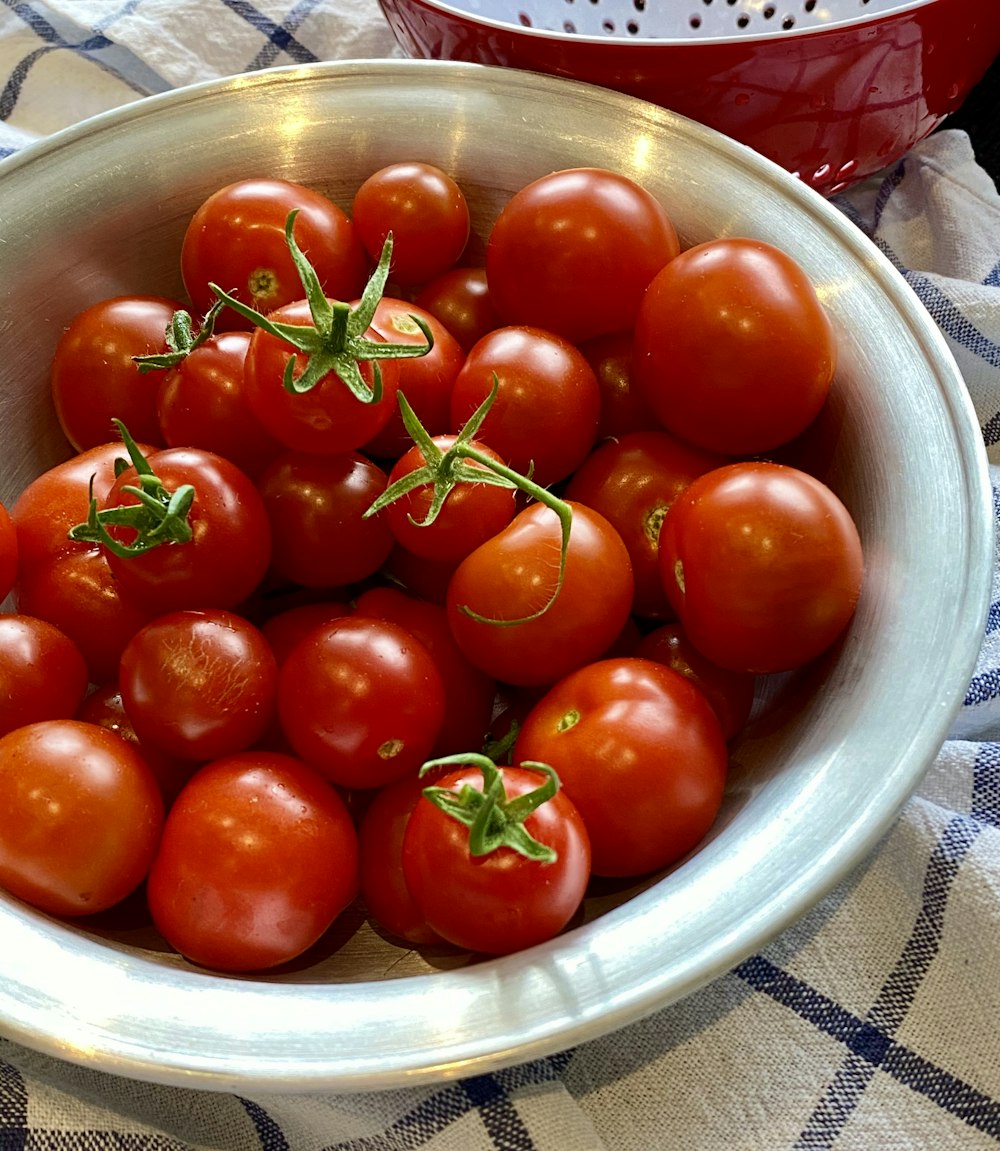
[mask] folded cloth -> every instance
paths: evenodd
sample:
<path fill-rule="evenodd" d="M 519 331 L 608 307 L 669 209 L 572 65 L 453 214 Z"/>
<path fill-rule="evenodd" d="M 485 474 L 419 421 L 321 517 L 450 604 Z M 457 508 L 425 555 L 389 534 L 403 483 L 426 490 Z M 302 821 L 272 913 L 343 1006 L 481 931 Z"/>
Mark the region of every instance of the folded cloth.
<path fill-rule="evenodd" d="M 1000 1142 L 1000 982 L 995 977 L 1000 930 L 1000 602 L 997 590 L 978 666 L 951 737 L 883 842 L 852 876 L 771 945 L 698 993 L 629 1027 L 561 1054 L 455 1083 L 363 1095 L 243 1096 L 140 1083 L 54 1059 L 0 1039 L 0 1148 L 142 1151 L 397 1151 L 422 1147 L 435 1151 L 740 1151 L 987 1148 Z M 8 153 L 82 118 L 178 85 L 280 64 L 397 53 L 375 0 L 5 0 L 0 10 L 0 71 L 4 78 L 0 148 Z M 942 329 L 963 371 L 1000 485 L 1000 198 L 962 131 L 945 129 L 919 145 L 898 165 L 838 198 L 836 205 L 894 261 Z"/>

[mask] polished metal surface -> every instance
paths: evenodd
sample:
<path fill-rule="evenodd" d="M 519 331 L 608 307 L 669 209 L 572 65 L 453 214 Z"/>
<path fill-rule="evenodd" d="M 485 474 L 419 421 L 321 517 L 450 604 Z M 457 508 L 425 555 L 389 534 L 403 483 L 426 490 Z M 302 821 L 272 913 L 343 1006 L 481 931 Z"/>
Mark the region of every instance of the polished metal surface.
<path fill-rule="evenodd" d="M 61 330 L 77 310 L 104 294 L 180 290 L 177 249 L 186 221 L 202 198 L 232 178 L 279 174 L 324 189 L 345 206 L 360 178 L 391 160 L 421 158 L 448 168 L 467 188 L 480 236 L 509 193 L 543 172 L 572 165 L 604 165 L 632 175 L 663 199 L 686 244 L 718 234 L 751 234 L 783 246 L 801 261 L 818 286 L 840 332 L 841 360 L 833 397 L 815 440 L 829 479 L 856 515 L 867 553 L 867 580 L 855 622 L 841 650 L 808 674 L 794 677 L 735 748 L 727 802 L 709 843 L 669 875 L 590 904 L 586 921 L 547 945 L 499 960 L 472 962 L 399 950 L 349 915 L 334 938 L 294 969 L 255 978 L 220 977 L 193 968 L 169 953 L 148 928 L 113 917 L 65 926 L 5 898 L 0 903 L 0 1033 L 39 1050 L 96 1068 L 155 1081 L 207 1088 L 287 1092 L 374 1089 L 479 1072 L 568 1047 L 677 1001 L 759 948 L 843 878 L 880 839 L 939 749 L 973 668 L 988 601 L 992 554 L 990 494 L 980 434 L 961 377 L 936 327 L 888 261 L 826 201 L 745 148 L 661 109 L 609 91 L 508 70 L 420 61 L 360 61 L 264 72 L 159 96 L 94 119 L 0 163 L 0 499 L 9 500 L 30 477 L 66 452 L 48 404 L 45 366 Z"/>

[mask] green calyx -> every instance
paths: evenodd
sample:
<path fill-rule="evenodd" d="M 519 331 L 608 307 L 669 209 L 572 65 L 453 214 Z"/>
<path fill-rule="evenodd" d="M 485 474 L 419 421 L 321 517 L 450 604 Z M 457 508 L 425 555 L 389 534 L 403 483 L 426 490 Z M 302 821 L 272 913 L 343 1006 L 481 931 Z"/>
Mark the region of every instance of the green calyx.
<path fill-rule="evenodd" d="M 184 310 L 176 311 L 166 329 L 165 336 L 168 352 L 132 357 L 140 373 L 144 374 L 151 371 L 169 369 L 176 366 L 184 360 L 188 354 L 206 342 L 213 335 L 215 322 L 224 305 L 223 300 L 217 300 L 206 314 L 196 335 L 190 314 Z"/>
<path fill-rule="evenodd" d="M 308 392 L 330 373 L 336 375 L 360 402 L 377 403 L 383 392 L 379 361 L 423 356 L 433 348 L 433 336 L 427 324 L 417 316 L 411 317 L 425 337 L 426 344 L 399 344 L 365 338 L 388 280 L 392 249 L 392 234 L 387 236 L 377 265 L 356 307 L 327 297 L 314 269 L 293 238 L 296 209 L 286 217 L 285 238 L 301 281 L 313 325 L 293 325 L 274 321 L 243 303 L 214 283 L 209 285 L 217 298 L 251 323 L 293 347 L 306 359 L 300 371 L 300 356 L 290 356 L 284 372 L 284 388 L 295 395 Z M 368 383 L 359 367 L 362 362 L 372 362 L 372 383 Z"/>
<path fill-rule="evenodd" d="M 550 765 L 534 761 L 525 761 L 518 766 L 542 772 L 546 779 L 538 787 L 512 799 L 507 796 L 504 786 L 502 769 L 486 756 L 479 754 L 459 754 L 428 761 L 420 770 L 421 776 L 441 766 L 473 766 L 481 769 L 484 779 L 483 790 L 464 783 L 457 791 L 445 787 L 429 786 L 422 793 L 445 814 L 469 828 L 469 855 L 482 858 L 504 846 L 529 859 L 543 864 L 557 860 L 556 850 L 534 838 L 523 825 L 528 816 L 556 794 L 560 787 L 558 775 Z"/>
<path fill-rule="evenodd" d="M 192 537 L 189 514 L 195 495 L 195 488 L 189 484 L 181 485 L 174 493 L 166 489 L 122 422 L 114 420 L 137 473 L 137 484 L 124 486 L 121 492 L 133 495 L 139 502 L 99 510 L 93 494 L 93 480 L 91 480 L 88 516 L 87 521 L 70 528 L 69 539 L 97 543 L 122 559 L 143 554 L 164 543 L 187 543 Z M 130 544 L 124 544 L 108 531 L 109 526 L 133 529 L 136 536 Z M 115 475 L 120 475 L 130 465 L 123 459 L 115 461 Z"/>
<path fill-rule="evenodd" d="M 498 391 L 498 380 L 495 373 L 490 392 L 459 432 L 451 446 L 443 452 L 425 429 L 401 391 L 396 395 L 405 429 L 424 456 L 424 465 L 395 481 L 366 509 L 363 518 L 368 518 L 418 488 L 429 484 L 433 489 L 427 513 L 417 526 L 428 526 L 434 522 L 451 492 L 460 483 L 490 484 L 520 491 L 552 510 L 558 516 L 561 531 L 560 560 L 555 586 L 549 599 L 534 614 L 514 619 L 495 619 L 483 616 L 464 605 L 459 610 L 479 622 L 508 627 L 527 623 L 544 615 L 556 600 L 563 584 L 572 522 L 572 510 L 569 504 L 532 480 L 483 452 L 474 439 L 494 402 Z M 471 466 L 465 461 L 471 461 L 481 466 Z"/>

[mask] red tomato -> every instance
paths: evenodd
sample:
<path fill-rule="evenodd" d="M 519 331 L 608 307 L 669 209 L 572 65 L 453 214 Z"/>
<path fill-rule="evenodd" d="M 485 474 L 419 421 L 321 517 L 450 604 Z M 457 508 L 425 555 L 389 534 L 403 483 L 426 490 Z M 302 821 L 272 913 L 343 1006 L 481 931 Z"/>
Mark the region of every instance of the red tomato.
<path fill-rule="evenodd" d="M 387 521 L 381 516 L 363 518 L 365 510 L 386 490 L 387 474 L 366 456 L 351 451 L 322 456 L 286 450 L 272 460 L 258 478 L 258 489 L 270 522 L 272 541 L 271 572 L 280 578 L 308 588 L 335 588 L 355 582 L 375 573 L 385 561 L 394 543 Z"/>
<path fill-rule="evenodd" d="M 852 618 L 862 585 L 864 561 L 858 531 L 846 507 L 824 483 L 806 473 L 784 465 L 753 461 L 730 464 L 699 477 L 678 497 L 664 521 L 660 539 L 661 572 L 667 592 L 691 642 L 711 661 L 732 670 L 763 673 L 789 670 L 809 662 L 835 642 Z"/>
<path fill-rule="evenodd" d="M 342 379 L 333 372 L 328 372 L 310 389 L 301 393 L 288 391 L 283 383 L 286 366 L 291 356 L 296 356 L 296 375 L 301 376 L 306 358 L 287 342 L 258 327 L 253 333 L 245 364 L 245 384 L 248 403 L 259 422 L 284 445 L 299 451 L 324 454 L 355 450 L 370 440 L 385 427 L 395 412 L 400 365 L 395 360 L 380 360 L 382 395 L 378 401 L 367 402 L 355 396 Z M 299 300 L 270 313 L 268 318 L 273 322 L 306 328 L 313 327 L 311 310 L 306 300 Z M 373 369 L 370 361 L 361 365 L 362 378 L 368 387 L 373 388 Z M 381 334 L 370 327 L 364 337 L 374 342 L 385 342 Z"/>
<path fill-rule="evenodd" d="M 612 437 L 656 427 L 658 422 L 644 396 L 634 382 L 632 372 L 633 332 L 629 330 L 596 337 L 578 345 L 595 374 L 601 391 L 601 413 L 598 429 L 598 439 Z"/>
<path fill-rule="evenodd" d="M 704 695 L 685 677 L 664 665 L 646 659 L 620 658 L 589 664 L 558 682 L 529 712 L 515 742 L 515 760 L 539 760 L 552 765 L 585 822 L 591 842 L 593 873 L 602 876 L 635 876 L 650 873 L 675 863 L 700 843 L 714 822 L 721 803 L 727 768 L 727 749 L 719 721 Z"/>
<path fill-rule="evenodd" d="M 271 556 L 271 533 L 266 509 L 253 481 L 227 459 L 202 449 L 170 448 L 149 455 L 148 464 L 167 492 L 174 493 L 186 484 L 194 487 L 194 498 L 187 516 L 192 536 L 187 542 L 167 542 L 138 555 L 119 556 L 105 545 L 108 562 L 124 593 L 158 613 L 188 608 L 233 608 L 254 592 L 269 567 Z M 121 472 L 103 503 L 103 510 L 139 504 L 137 496 L 126 489 L 138 482 L 134 465 Z M 120 544 L 130 545 L 136 536 L 133 528 L 113 527 L 109 531 Z"/>
<path fill-rule="evenodd" d="M 497 329 L 485 336 L 470 351 L 455 380 L 451 400 L 452 431 L 461 429 L 497 385 L 495 400 L 475 436 L 496 451 L 517 472 L 530 475 L 543 488 L 565 478 L 583 461 L 595 442 L 600 414 L 600 389 L 592 369 L 580 351 L 563 338 L 537 328 L 511 326 Z"/>
<path fill-rule="evenodd" d="M 122 652 L 134 633 L 151 619 L 152 610 L 124 594 L 101 548 L 81 545 L 54 555 L 48 560 L 37 562 L 25 571 L 15 587 L 15 598 L 19 612 L 48 620 L 73 640 L 84 658 L 91 682 L 100 683 L 116 677 Z"/>
<path fill-rule="evenodd" d="M 251 178 L 230 183 L 210 195 L 194 213 L 182 241 L 180 260 L 184 284 L 198 312 L 206 314 L 216 299 L 209 285 L 213 282 L 259 312 L 267 313 L 302 298 L 305 293 L 285 238 L 285 223 L 290 212 L 296 209 L 295 239 L 315 269 L 325 293 L 345 301 L 360 295 L 368 272 L 368 260 L 353 225 L 343 209 L 321 193 L 291 181 L 271 178 Z M 228 308 L 221 317 L 225 325 L 243 329 L 247 323 Z"/>
<path fill-rule="evenodd" d="M 160 615 L 136 633 L 121 655 L 119 681 L 124 707 L 139 738 L 179 758 L 204 761 L 243 751 L 255 743 L 269 727 L 276 703 L 277 665 L 272 650 L 258 628 L 237 614 L 221 610 L 186 610 Z"/>
<path fill-rule="evenodd" d="M 6 506 L 0 502 L 0 602 L 4 601 L 12 589 L 17 578 L 18 568 L 18 543 L 16 526 Z"/>
<path fill-rule="evenodd" d="M 279 667 L 298 642 L 316 626 L 350 614 L 352 609 L 349 603 L 345 601 L 323 599 L 319 601 L 295 605 L 284 609 L 263 621 L 261 629 L 271 648 Z"/>
<path fill-rule="evenodd" d="M 505 323 L 543 327 L 574 342 L 632 328 L 646 285 L 680 251 L 676 231 L 666 211 L 651 194 L 625 175 L 596 168 L 577 168 L 547 174 L 517 191 L 502 210 L 487 241 L 486 268 L 491 300 Z"/>
<path fill-rule="evenodd" d="M 40 561 L 48 562 L 53 556 L 67 550 L 85 550 L 93 546 L 85 542 L 74 542 L 69 539 L 69 529 L 86 518 L 91 481 L 94 496 L 101 504 L 115 482 L 115 460 L 128 460 L 128 452 L 120 439 L 85 450 L 48 469 L 27 484 L 10 508 L 17 530 L 19 567 L 22 575 Z M 141 443 L 138 448 L 147 456 L 157 449 Z"/>
<path fill-rule="evenodd" d="M 416 774 L 406 776 L 378 790 L 362 816 L 358 828 L 361 890 L 369 915 L 377 927 L 392 936 L 418 947 L 443 943 L 441 937 L 427 925 L 406 884 L 402 868 L 402 844 L 411 813 L 422 795 L 426 782 Z"/>
<path fill-rule="evenodd" d="M 722 668 L 708 660 L 693 646 L 679 623 L 671 622 L 662 625 L 645 634 L 631 647 L 630 654 L 662 663 L 687 677 L 703 692 L 719 718 L 726 740 L 731 739 L 743 729 L 751 712 L 755 696 L 756 678 L 752 673 L 736 672 Z"/>
<path fill-rule="evenodd" d="M 391 551 L 385 566 L 385 571 L 389 578 L 410 592 L 432 602 L 444 605 L 446 601 L 448 585 L 457 565 L 455 561 L 437 561 L 418 556 L 396 544 Z"/>
<path fill-rule="evenodd" d="M 132 357 L 167 352 L 166 333 L 176 311 L 183 306 L 175 300 L 156 296 L 121 296 L 99 301 L 75 316 L 55 347 L 51 367 L 51 390 L 57 418 L 67 439 L 77 451 L 104 444 L 117 436 L 113 420 L 122 420 L 138 441 L 161 445 L 162 439 L 156 412 L 157 393 L 164 374 L 162 370 L 140 373 Z"/>
<path fill-rule="evenodd" d="M 473 952 L 499 955 L 521 950 L 552 938 L 565 928 L 581 905 L 590 875 L 590 845 L 583 821 L 564 791 L 557 791 L 523 820 L 523 830 L 554 853 L 553 860 L 531 859 L 504 843 L 481 855 L 472 854 L 470 828 L 423 797 L 414 808 L 403 838 L 402 859 L 406 885 L 428 926 L 454 945 Z M 494 769 L 500 788 L 497 807 L 504 811 L 507 800 L 515 801 L 538 789 L 546 777 L 530 765 Z M 465 788 L 482 794 L 485 780 L 479 767 L 469 767 L 450 772 L 436 781 L 435 788 L 458 793 Z"/>
<path fill-rule="evenodd" d="M 377 587 L 363 592 L 356 600 L 355 611 L 358 615 L 371 616 L 398 624 L 422 643 L 431 654 L 443 684 L 445 696 L 445 718 L 430 753 L 435 756 L 480 750 L 491 721 L 496 688 L 495 680 L 471 664 L 456 644 L 450 628 L 447 613 L 443 606 L 416 597 L 394 587 Z"/>
<path fill-rule="evenodd" d="M 415 299 L 416 304 L 436 317 L 448 330 L 466 353 L 482 337 L 502 324 L 490 298 L 485 267 L 454 267 L 436 277 L 422 287 Z"/>
<path fill-rule="evenodd" d="M 84 700 L 74 717 L 83 722 L 100 726 L 114 733 L 136 747 L 157 780 L 166 807 L 170 806 L 183 786 L 199 766 L 197 762 L 176 757 L 153 745 L 140 741 L 125 710 L 120 691 L 116 682 L 108 682 L 93 689 Z"/>
<path fill-rule="evenodd" d="M 428 756 L 440 732 L 445 712 L 445 688 L 431 654 L 413 635 L 396 624 L 371 617 L 354 616 L 333 620 L 310 631 L 286 658 L 279 672 L 278 707 L 282 731 L 297 755 L 318 768 L 339 786 L 363 789 L 381 786 L 416 770 Z"/>
<path fill-rule="evenodd" d="M 787 442 L 807 428 L 825 403 L 836 366 L 836 337 L 830 320 L 804 270 L 785 253 L 761 241 L 735 237 L 708 241 L 686 251 L 661 270 L 646 292 L 635 323 L 633 376 L 660 423 L 681 437 L 711 450 L 734 455 L 760 454 Z"/>
<path fill-rule="evenodd" d="M 115 905 L 136 889 L 145 877 L 156 850 L 163 822 L 163 801 L 154 776 L 136 748 L 104 728 L 72 719 L 56 719 L 23 725 L 0 739 L 0 884 L 17 897 L 47 913 L 64 916 L 88 915 Z"/>
<path fill-rule="evenodd" d="M 428 434 L 436 435 L 450 430 L 450 400 L 455 379 L 465 359 L 465 352 L 444 325 L 429 312 L 415 304 L 384 296 L 378 303 L 372 325 L 390 343 L 426 344 L 426 336 L 413 317 L 421 319 L 430 332 L 434 344 L 426 354 L 398 360 L 398 387 Z M 396 459 L 411 447 L 414 441 L 404 424 L 398 407 L 384 428 L 365 444 L 365 451 L 375 456 Z"/>
<path fill-rule="evenodd" d="M 0 736 L 19 726 L 41 720 L 72 717 L 83 700 L 89 681 L 86 663 L 78 647 L 65 633 L 48 621 L 24 614 L 0 614 Z"/>
<path fill-rule="evenodd" d="M 169 814 L 147 884 L 148 900 L 154 923 L 170 945 L 194 963 L 218 970 L 239 972 L 267 969 L 295 958 L 314 944 L 355 897 L 358 885 L 357 836 L 346 807 L 334 789 L 315 770 L 289 756 L 276 753 L 248 752 L 214 761 L 197 771 L 177 798 Z"/>
<path fill-rule="evenodd" d="M 634 587 L 630 559 L 620 536 L 604 517 L 580 504 L 571 504 L 572 522 L 562 585 L 557 592 L 562 528 L 555 512 L 541 504 L 533 504 L 517 515 L 510 526 L 471 553 L 457 567 L 448 586 L 447 605 L 452 632 L 468 660 L 502 682 L 523 685 L 548 684 L 603 653 L 616 640 L 630 614 Z"/>
<path fill-rule="evenodd" d="M 453 486 L 431 522 L 425 522 L 431 510 L 435 494 L 434 482 L 423 483 L 389 502 L 379 513 L 396 541 L 415 555 L 442 563 L 456 563 L 509 524 L 517 511 L 515 489 L 465 478 Z M 403 481 L 427 466 L 425 451 L 415 444 L 395 463 L 388 477 L 390 486 Z M 433 443 L 443 457 L 454 445 L 459 437 L 452 435 L 432 436 Z M 473 440 L 467 443 L 472 449 L 500 465 L 505 463 L 499 455 L 486 445 Z M 474 477 L 476 471 L 490 472 L 484 463 L 458 455 Z"/>
<path fill-rule="evenodd" d="M 223 456 L 252 476 L 283 447 L 254 416 L 247 400 L 244 385 L 244 366 L 250 339 L 249 331 L 215 333 L 196 346 L 173 368 L 167 370 L 159 389 L 157 400 L 157 416 L 164 442 L 170 447 L 200 447 Z"/>
<path fill-rule="evenodd" d="M 428 280 L 450 268 L 463 253 L 470 233 L 470 213 L 463 191 L 450 175 L 436 166 L 421 162 L 396 162 L 378 170 L 362 182 L 353 197 L 352 214 L 355 228 L 372 260 L 377 261 L 389 232 L 393 237 L 393 251 L 390 274 L 392 280 L 403 286 L 411 286 Z"/>

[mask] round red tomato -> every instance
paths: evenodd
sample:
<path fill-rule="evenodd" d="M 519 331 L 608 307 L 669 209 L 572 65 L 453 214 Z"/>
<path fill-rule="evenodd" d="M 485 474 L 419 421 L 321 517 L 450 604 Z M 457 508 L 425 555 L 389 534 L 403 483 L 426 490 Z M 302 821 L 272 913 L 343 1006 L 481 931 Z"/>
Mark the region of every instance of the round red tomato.
<path fill-rule="evenodd" d="M 372 617 L 350 616 L 313 628 L 285 658 L 278 676 L 278 709 L 283 734 L 296 753 L 340 786 L 363 789 L 381 786 L 418 769 L 428 756 L 440 732 L 445 712 L 445 688 L 431 654 L 412 634 L 393 622 Z"/>
<path fill-rule="evenodd" d="M 539 760 L 552 765 L 585 822 L 591 842 L 593 873 L 604 876 L 635 876 L 650 873 L 675 863 L 700 843 L 714 822 L 722 800 L 727 770 L 727 747 L 718 719 L 704 695 L 686 678 L 667 666 L 645 659 L 621 658 L 594 662 L 559 681 L 529 712 L 516 739 L 514 761 Z"/>
<path fill-rule="evenodd" d="M 182 241 L 180 263 L 185 287 L 199 313 L 206 314 L 216 299 L 210 285 L 214 283 L 257 311 L 267 313 L 302 298 L 306 294 L 286 242 L 285 229 L 288 214 L 296 210 L 295 239 L 317 272 L 322 289 L 330 296 L 349 301 L 361 293 L 368 273 L 368 260 L 350 218 L 338 205 L 319 192 L 292 181 L 273 178 L 251 178 L 230 183 L 211 194 L 194 213 Z M 226 326 L 245 327 L 247 322 L 227 308 L 222 317 Z"/>
<path fill-rule="evenodd" d="M 604 653 L 618 637 L 630 613 L 634 587 L 631 563 L 622 538 L 604 517 L 581 504 L 571 504 L 572 520 L 561 586 L 559 582 L 562 525 L 555 511 L 537 502 L 519 513 L 509 526 L 466 557 L 452 575 L 446 596 L 451 629 L 461 650 L 471 662 L 502 682 L 523 685 L 548 684 Z"/>
<path fill-rule="evenodd" d="M 805 271 L 783 251 L 757 240 L 736 237 L 710 240 L 684 252 L 660 271 L 645 293 L 635 324 L 633 373 L 636 383 L 661 424 L 688 441 L 732 456 L 767 452 L 800 434 L 816 418 L 828 395 L 836 365 L 836 340 L 833 326 Z"/>
<path fill-rule="evenodd" d="M 393 252 L 389 275 L 393 281 L 405 287 L 423 283 L 451 267 L 463 253 L 470 233 L 470 213 L 463 190 L 450 175 L 436 166 L 418 161 L 393 163 L 378 170 L 364 180 L 354 195 L 351 212 L 355 228 L 372 260 L 377 261 L 389 232 L 393 237 Z"/>
<path fill-rule="evenodd" d="M 299 641 L 317 625 L 351 614 L 351 605 L 345 600 L 325 599 L 297 604 L 283 608 L 263 621 L 261 625 L 261 630 L 268 642 L 279 666 Z"/>
<path fill-rule="evenodd" d="M 470 350 L 455 380 L 451 397 L 451 422 L 453 432 L 462 428 L 496 387 L 496 396 L 475 436 L 499 454 L 516 472 L 528 474 L 542 487 L 564 479 L 583 461 L 595 442 L 601 406 L 600 388 L 589 364 L 578 348 L 555 334 L 532 327 L 508 326 L 491 331 Z"/>
<path fill-rule="evenodd" d="M 321 456 L 287 450 L 275 457 L 258 477 L 258 489 L 271 525 L 272 545 L 271 571 L 279 578 L 308 588 L 334 588 L 353 583 L 374 574 L 386 560 L 393 545 L 393 536 L 386 521 L 380 516 L 364 518 L 365 510 L 385 491 L 387 474 L 368 457 L 353 451 Z"/>
<path fill-rule="evenodd" d="M 244 366 L 250 339 L 250 332 L 238 331 L 212 335 L 192 349 L 175 367 L 168 369 L 160 385 L 157 400 L 157 415 L 164 443 L 172 447 L 201 447 L 223 456 L 253 476 L 283 447 L 254 416 L 247 400 L 244 385 Z"/>
<path fill-rule="evenodd" d="M 449 331 L 466 353 L 481 338 L 502 323 L 491 301 L 485 268 L 461 266 L 449 269 L 423 286 L 416 297 L 415 302 L 438 319 Z"/>
<path fill-rule="evenodd" d="M 120 661 L 119 684 L 124 706 L 139 739 L 182 759 L 205 761 L 247 749 L 263 735 L 272 721 L 276 699 L 277 663 L 268 642 L 254 624 L 232 612 L 220 610 L 188 610 L 162 614 L 139 630 L 126 647 Z"/>
<path fill-rule="evenodd" d="M 427 925 L 455 946 L 474 952 L 498 955 L 518 951 L 550 939 L 565 928 L 581 905 L 590 876 L 590 844 L 583 821 L 564 791 L 549 787 L 551 795 L 523 817 L 508 806 L 545 787 L 548 777 L 529 763 L 517 767 L 493 768 L 486 783 L 480 766 L 461 767 L 436 780 L 433 789 L 458 795 L 465 790 L 462 806 L 475 818 L 474 796 L 488 792 L 495 801 L 494 822 L 503 815 L 548 850 L 548 858 L 530 858 L 504 840 L 478 848 L 471 828 L 423 796 L 414 807 L 403 838 L 402 855 L 404 880 Z"/>
<path fill-rule="evenodd" d="M 136 748 L 105 728 L 73 719 L 56 719 L 23 725 L 0 738 L 0 885 L 22 900 L 52 915 L 82 916 L 109 908 L 134 891 L 145 878 L 157 847 L 163 823 L 163 802 L 155 777 Z"/>
<path fill-rule="evenodd" d="M 659 425 L 652 410 L 634 381 L 632 372 L 633 334 L 631 330 L 606 334 L 581 343 L 579 347 L 595 373 L 601 392 L 601 411 L 597 438 L 602 439 L 655 428 Z"/>
<path fill-rule="evenodd" d="M 89 681 L 87 666 L 82 653 L 74 642 L 55 625 L 43 619 L 24 614 L 0 614 L 0 735 L 19 726 L 40 720 L 72 717 L 83 700 Z"/>
<path fill-rule="evenodd" d="M 214 761 L 194 773 L 171 808 L 147 883 L 148 903 L 155 924 L 169 944 L 194 963 L 218 970 L 241 972 L 267 969 L 295 958 L 314 944 L 355 897 L 358 886 L 357 834 L 343 800 L 319 773 L 294 758 L 279 753 L 248 752 Z"/>
<path fill-rule="evenodd" d="M 736 671 L 764 673 L 789 670 L 805 664 L 830 647 L 844 631 L 854 613 L 863 580 L 864 557 L 856 525 L 842 501 L 819 479 L 786 465 L 754 461 L 729 464 L 699 477 L 677 498 L 664 521 L 660 539 L 661 572 L 665 588 L 691 643 L 712 662 Z"/>
<path fill-rule="evenodd" d="M 507 324 L 532 325 L 552 331 L 574 342 L 632 328 L 645 289 L 660 269 L 677 255 L 679 246 L 675 229 L 664 207 L 647 191 L 627 176 L 599 168 L 576 168 L 547 174 L 525 186 L 508 201 L 494 224 L 487 243 L 486 267 L 490 296 L 498 313 Z"/>
<path fill-rule="evenodd" d="M 605 516 L 620 534 L 630 555 L 635 579 L 634 615 L 651 618 L 671 618 L 673 613 L 661 581 L 658 554 L 659 535 L 664 516 L 679 493 L 697 476 L 725 462 L 725 458 L 678 440 L 665 431 L 645 431 L 624 434 L 601 443 L 574 473 L 564 491 L 565 498 L 585 504 Z"/>
<path fill-rule="evenodd" d="M 64 434 L 77 451 L 102 445 L 116 437 L 115 419 L 122 421 L 138 441 L 154 444 L 163 443 L 156 411 L 157 394 L 164 375 L 163 369 L 141 373 L 132 357 L 167 352 L 166 331 L 181 303 L 160 296 L 120 296 L 99 301 L 76 315 L 57 343 L 51 365 L 51 390 L 56 414 Z"/>
<path fill-rule="evenodd" d="M 140 467 L 160 480 L 158 501 L 174 522 L 187 521 L 183 536 L 160 543 L 138 554 L 120 554 L 118 548 L 139 546 L 135 528 L 114 523 L 107 530 L 113 542 L 100 538 L 112 571 L 126 595 L 158 613 L 181 609 L 238 606 L 255 590 L 268 569 L 271 557 L 271 534 L 266 508 L 251 478 L 223 457 L 197 448 L 170 448 L 152 453 Z M 134 490 L 140 479 L 135 464 L 120 473 L 100 508 L 100 515 L 121 515 L 120 509 L 139 506 L 141 502 Z M 193 489 L 192 502 L 183 516 L 172 516 L 173 496 L 186 487 Z M 89 527 L 82 538 L 91 538 Z"/>

